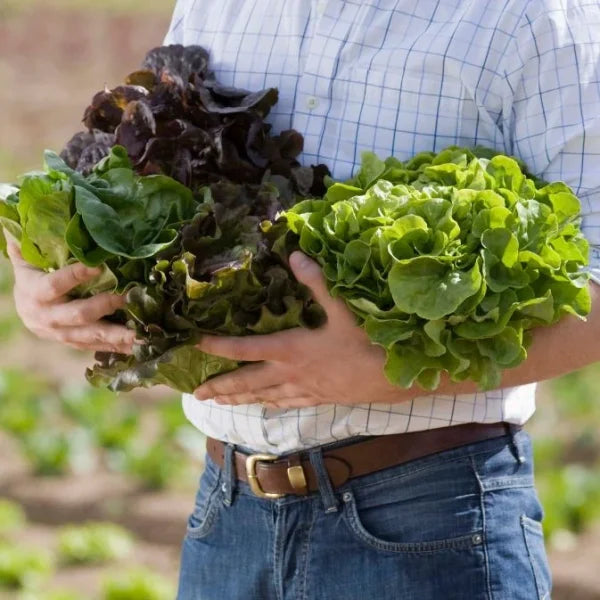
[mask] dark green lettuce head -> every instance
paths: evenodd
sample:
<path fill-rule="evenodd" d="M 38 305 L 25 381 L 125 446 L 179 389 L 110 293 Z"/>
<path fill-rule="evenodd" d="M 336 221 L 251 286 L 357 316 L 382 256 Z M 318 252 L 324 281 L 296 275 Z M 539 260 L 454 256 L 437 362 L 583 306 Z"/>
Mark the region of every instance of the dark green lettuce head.
<path fill-rule="evenodd" d="M 294 327 L 318 327 L 326 320 L 322 308 L 312 300 L 308 289 L 294 279 L 287 261 L 290 248 L 280 243 L 287 226 L 268 219 L 269 215 L 277 215 L 285 201 L 278 186 L 267 179 L 260 185 L 245 185 L 220 182 L 203 189 L 203 201 L 192 219 L 182 227 L 177 242 L 159 256 L 149 275 L 147 285 L 135 287 L 128 292 L 127 312 L 130 325 L 145 343 L 135 348 L 133 356 L 98 354 L 99 362 L 88 373 L 88 380 L 94 384 L 124 390 L 163 383 L 180 391 L 191 392 L 208 378 L 241 366 L 237 362 L 205 354 L 193 347 L 203 333 L 240 336 L 270 333 Z"/>

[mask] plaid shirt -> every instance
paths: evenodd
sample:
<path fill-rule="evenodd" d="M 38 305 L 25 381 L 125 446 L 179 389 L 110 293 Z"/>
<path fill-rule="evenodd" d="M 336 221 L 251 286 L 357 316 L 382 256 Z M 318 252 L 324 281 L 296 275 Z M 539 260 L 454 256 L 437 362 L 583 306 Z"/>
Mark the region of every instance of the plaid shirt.
<path fill-rule="evenodd" d="M 304 164 L 327 163 L 336 178 L 348 178 L 358 166 L 363 149 L 404 160 L 423 150 L 438 151 L 448 145 L 484 145 L 521 157 L 533 172 L 548 180 L 564 180 L 581 198 L 585 233 L 591 243 L 592 274 L 600 282 L 600 35 L 600 2 L 577 0 L 339 0 L 178 0 L 165 43 L 200 44 L 211 51 L 213 67 L 222 83 L 248 89 L 279 88 L 280 100 L 268 118 L 276 131 L 293 127 L 305 136 Z M 468 395 L 427 395 L 399 404 L 365 403 L 353 406 L 327 404 L 303 409 L 281 410 L 254 405 L 220 406 L 211 401 L 199 402 L 187 394 L 183 399 L 184 410 L 191 422 L 208 435 L 256 450 L 282 453 L 358 435 L 376 435 L 427 429 L 468 422 L 525 422 L 535 410 L 535 384 Z"/>

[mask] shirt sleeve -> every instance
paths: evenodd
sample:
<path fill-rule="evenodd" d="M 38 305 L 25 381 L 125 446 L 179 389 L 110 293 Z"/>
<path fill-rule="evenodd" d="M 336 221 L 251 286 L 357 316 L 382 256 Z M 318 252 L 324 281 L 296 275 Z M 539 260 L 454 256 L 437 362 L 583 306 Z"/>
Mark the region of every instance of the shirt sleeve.
<path fill-rule="evenodd" d="M 505 73 L 512 100 L 509 135 L 512 152 L 523 160 L 534 173 L 547 180 L 562 180 L 572 188 L 581 201 L 582 217 L 582 230 L 590 244 L 590 275 L 600 285 L 600 35 L 600 3 L 581 0 L 566 4 L 557 0 L 546 0 L 537 4 L 538 14 L 525 14 L 513 50 L 507 58 L 513 65 L 513 70 Z"/>
<path fill-rule="evenodd" d="M 177 0 L 171 20 L 169 28 L 162 45 L 184 44 L 184 26 L 189 0 Z"/>

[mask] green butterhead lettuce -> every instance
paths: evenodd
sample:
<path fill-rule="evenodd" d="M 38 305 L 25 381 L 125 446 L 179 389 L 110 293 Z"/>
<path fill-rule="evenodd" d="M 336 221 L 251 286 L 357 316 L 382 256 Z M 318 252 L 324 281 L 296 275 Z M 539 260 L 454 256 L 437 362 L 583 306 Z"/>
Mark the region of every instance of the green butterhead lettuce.
<path fill-rule="evenodd" d="M 332 184 L 323 199 L 304 201 L 286 211 L 284 218 L 301 249 L 321 264 L 332 294 L 343 298 L 371 339 L 387 351 L 385 373 L 390 382 L 407 388 L 416 383 L 428 391 L 436 388 L 444 371 L 453 381 L 474 380 L 485 390 L 500 386 L 502 369 L 515 367 L 526 359 L 531 328 L 556 323 L 566 312 L 583 319 L 590 311 L 590 297 L 584 268 L 587 263 L 588 245 L 580 230 L 579 202 L 568 186 L 560 182 L 547 184 L 529 174 L 518 160 L 483 149 L 448 148 L 438 154 L 424 152 L 403 163 L 393 158 L 381 160 L 371 153 L 364 153 L 362 169 L 349 182 Z"/>

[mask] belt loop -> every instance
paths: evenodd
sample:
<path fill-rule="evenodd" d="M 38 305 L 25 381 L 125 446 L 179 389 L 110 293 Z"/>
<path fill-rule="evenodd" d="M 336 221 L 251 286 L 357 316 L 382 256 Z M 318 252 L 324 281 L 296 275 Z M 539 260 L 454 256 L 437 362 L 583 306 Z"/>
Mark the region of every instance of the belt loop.
<path fill-rule="evenodd" d="M 525 457 L 518 445 L 516 438 L 516 434 L 521 430 L 521 427 L 512 423 L 505 423 L 505 427 L 507 427 L 510 438 L 510 445 L 512 454 L 519 464 L 524 464 L 526 461 Z"/>
<path fill-rule="evenodd" d="M 338 505 L 329 476 L 324 463 L 322 452 L 321 448 L 315 448 L 309 451 L 309 455 L 310 461 L 316 473 L 319 489 L 325 509 L 326 513 L 338 512 Z"/>
<path fill-rule="evenodd" d="M 235 461 L 234 457 L 235 447 L 231 442 L 224 445 L 224 456 L 223 479 L 221 486 L 221 490 L 223 494 L 223 503 L 227 506 L 231 506 L 233 499 L 233 494 L 236 483 Z"/>

